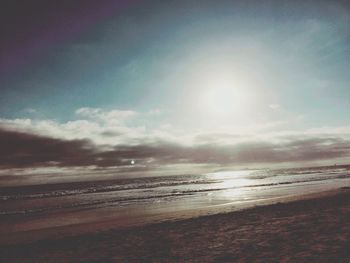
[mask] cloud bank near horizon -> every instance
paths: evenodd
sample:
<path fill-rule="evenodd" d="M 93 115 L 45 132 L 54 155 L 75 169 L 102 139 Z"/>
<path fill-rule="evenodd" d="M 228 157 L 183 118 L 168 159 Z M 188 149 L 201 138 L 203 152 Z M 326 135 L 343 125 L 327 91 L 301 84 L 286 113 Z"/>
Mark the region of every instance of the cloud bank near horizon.
<path fill-rule="evenodd" d="M 163 165 L 214 165 L 223 167 L 227 166 L 272 165 L 286 163 L 302 163 L 316 161 L 326 161 L 347 160 L 350 156 L 350 127 L 341 127 L 310 129 L 302 132 L 294 131 L 272 132 L 233 133 L 187 132 L 180 133 L 170 126 L 159 127 L 152 129 L 141 125 L 135 125 L 137 118 L 145 119 L 145 116 L 133 111 L 123 111 L 117 110 L 105 111 L 101 109 L 81 108 L 76 111 L 77 119 L 63 123 L 51 120 L 13 119 L 0 119 L 0 169 L 48 167 L 93 167 L 97 168 L 124 167 L 139 171 L 151 169 L 155 170 Z M 154 114 L 154 111 L 146 114 Z M 132 160 L 136 163 L 131 165 Z"/>

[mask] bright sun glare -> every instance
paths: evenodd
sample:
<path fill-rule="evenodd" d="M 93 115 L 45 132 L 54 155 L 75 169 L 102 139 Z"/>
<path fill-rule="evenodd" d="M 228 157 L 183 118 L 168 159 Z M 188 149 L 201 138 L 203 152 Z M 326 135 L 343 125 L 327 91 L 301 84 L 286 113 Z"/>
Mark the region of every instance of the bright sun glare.
<path fill-rule="evenodd" d="M 235 81 L 225 80 L 221 79 L 220 81 L 215 81 L 215 83 L 208 83 L 209 85 L 205 86 L 200 97 L 200 102 L 202 106 L 208 114 L 212 115 L 216 118 L 223 117 L 225 118 L 230 117 L 235 117 L 246 114 L 251 110 L 251 100 L 253 99 L 248 89 L 244 84 L 239 81 Z"/>
<path fill-rule="evenodd" d="M 226 86 L 220 86 L 215 88 L 204 91 L 203 96 L 203 100 L 204 106 L 208 107 L 208 110 L 214 113 L 223 114 L 230 114 L 244 111 L 246 96 L 247 95 L 238 88 Z"/>

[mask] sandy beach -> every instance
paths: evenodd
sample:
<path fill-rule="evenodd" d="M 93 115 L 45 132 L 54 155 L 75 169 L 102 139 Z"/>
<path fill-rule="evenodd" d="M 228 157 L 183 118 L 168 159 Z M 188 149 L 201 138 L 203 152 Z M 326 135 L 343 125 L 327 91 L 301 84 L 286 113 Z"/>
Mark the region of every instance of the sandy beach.
<path fill-rule="evenodd" d="M 190 219 L 170 221 L 139 226 L 113 229 L 101 231 L 97 226 L 89 225 L 89 233 L 70 236 L 57 236 L 40 240 L 35 240 L 35 232 L 29 234 L 34 238 L 7 245 L 3 236 L 0 253 L 2 262 L 350 262 L 350 191 L 349 187 L 338 190 L 306 197 L 300 200 L 261 206 L 241 211 L 199 217 Z"/>
<path fill-rule="evenodd" d="M 55 0 L 0 0 L 0 241 L 0 263 L 115 263 L 151 262 L 202 263 L 213 262 L 350 263 L 350 0 L 267 1 L 255 0 L 224 0 L 208 1 L 186 0 L 105 0 Z"/>

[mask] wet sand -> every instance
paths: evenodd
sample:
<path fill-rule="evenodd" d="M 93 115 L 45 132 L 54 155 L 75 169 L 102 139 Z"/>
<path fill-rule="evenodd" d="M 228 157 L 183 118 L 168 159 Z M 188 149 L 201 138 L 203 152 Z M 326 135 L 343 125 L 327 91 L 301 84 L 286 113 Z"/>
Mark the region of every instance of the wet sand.
<path fill-rule="evenodd" d="M 64 235 L 40 235 L 43 233 L 27 232 L 27 240 L 12 239 L 10 244 L 5 236 L 1 237 L 0 262 L 350 262 L 350 188 L 345 188 L 340 190 L 307 197 L 300 200 L 256 207 L 241 211 L 159 223 L 123 228 L 111 229 L 102 231 L 97 223 L 79 227 L 89 228 L 89 233 L 76 234 L 72 228 L 72 236 Z M 12 234 L 8 234 L 9 241 Z M 46 237 L 40 240 L 39 236 Z"/>

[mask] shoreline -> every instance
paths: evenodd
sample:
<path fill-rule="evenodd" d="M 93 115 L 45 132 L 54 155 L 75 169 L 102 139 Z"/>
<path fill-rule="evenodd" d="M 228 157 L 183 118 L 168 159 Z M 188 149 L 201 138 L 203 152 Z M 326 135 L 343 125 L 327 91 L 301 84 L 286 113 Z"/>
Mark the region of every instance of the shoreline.
<path fill-rule="evenodd" d="M 293 255 L 281 248 L 286 256 L 300 255 L 296 258 L 318 257 L 320 255 L 330 257 L 334 256 L 337 260 L 350 259 L 346 251 L 350 251 L 350 188 L 346 187 L 341 189 L 296 197 L 273 204 L 261 205 L 255 207 L 237 211 L 199 216 L 186 219 L 179 219 L 140 225 L 116 228 L 112 226 L 108 229 L 109 222 L 103 222 L 105 229 L 97 224 L 89 224 L 81 226 L 71 226 L 72 235 L 60 235 L 58 229 L 51 229 L 52 233 L 37 239 L 22 240 L 16 237 L 11 240 L 11 234 L 7 235 L 7 242 L 2 238 L 1 254 L 6 262 L 21 262 L 21 258 L 27 262 L 44 262 L 48 256 L 53 255 L 51 262 L 87 261 L 102 260 L 96 262 L 116 262 L 120 261 L 137 262 L 141 259 L 147 259 L 151 261 L 171 261 L 181 260 L 190 261 L 193 254 L 200 253 L 191 260 L 195 262 L 197 257 L 204 262 L 213 261 L 217 257 L 222 257 L 223 262 L 233 260 L 233 257 L 250 257 L 251 253 L 247 252 L 240 254 L 242 247 L 250 246 L 256 250 L 256 256 L 265 253 L 281 259 L 276 254 L 280 253 L 276 246 L 281 242 L 287 242 L 291 250 L 298 249 L 302 251 Z M 80 227 L 90 230 L 86 233 L 72 230 Z M 33 231 L 25 234 L 31 236 L 41 233 Z M 281 235 L 279 243 L 274 240 Z M 76 252 L 70 255 L 70 249 Z M 290 245 L 291 240 L 297 241 Z M 49 230 L 40 230 L 44 233 Z M 208 252 L 208 247 L 213 247 Z M 337 258 L 341 254 L 343 258 Z"/>
<path fill-rule="evenodd" d="M 275 197 L 257 200 L 250 200 L 239 203 L 239 205 L 235 202 L 212 205 L 199 209 L 190 209 L 186 210 L 155 214 L 141 214 L 137 216 L 125 217 L 119 217 L 117 213 L 113 212 L 113 207 L 111 214 L 106 218 L 100 215 L 100 219 L 96 221 L 75 223 L 57 226 L 38 228 L 23 230 L 15 223 L 11 222 L 7 224 L 2 222 L 0 229 L 0 245 L 7 245 L 30 242 L 34 242 L 46 239 L 58 239 L 67 237 L 71 237 L 99 232 L 118 230 L 139 227 L 144 227 L 155 224 L 181 221 L 186 220 L 190 220 L 202 217 L 244 212 L 251 209 L 262 207 L 267 207 L 275 204 L 284 203 L 314 199 L 336 195 L 350 187 L 343 187 L 341 188 L 304 194 L 299 196 L 293 195 L 279 197 Z M 83 212 L 87 212 L 87 214 L 98 214 L 99 210 L 88 210 Z M 53 217 L 65 215 L 65 213 L 53 215 Z"/>

